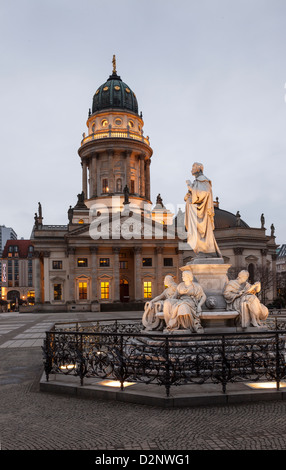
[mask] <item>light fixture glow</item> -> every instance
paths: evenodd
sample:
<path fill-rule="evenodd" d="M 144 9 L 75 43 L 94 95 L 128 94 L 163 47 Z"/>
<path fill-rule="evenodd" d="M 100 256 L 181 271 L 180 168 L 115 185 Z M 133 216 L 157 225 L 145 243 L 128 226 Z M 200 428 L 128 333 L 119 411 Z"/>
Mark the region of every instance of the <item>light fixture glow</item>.
<path fill-rule="evenodd" d="M 77 366 L 74 364 L 70 364 L 68 365 L 64 365 L 60 366 L 60 369 L 63 370 L 67 370 L 75 368 Z"/>
<path fill-rule="evenodd" d="M 259 382 L 257 383 L 247 383 L 246 385 L 254 389 L 276 389 L 277 387 L 277 382 Z M 279 384 L 279 388 L 286 387 L 286 383 L 284 382 L 280 382 Z"/>
<path fill-rule="evenodd" d="M 120 381 L 112 380 L 105 380 L 101 382 L 99 382 L 99 385 L 107 386 L 117 388 L 115 387 L 119 388 L 121 387 L 121 383 Z M 131 386 L 136 384 L 137 383 L 129 382 L 123 382 L 123 387 L 126 387 Z"/>

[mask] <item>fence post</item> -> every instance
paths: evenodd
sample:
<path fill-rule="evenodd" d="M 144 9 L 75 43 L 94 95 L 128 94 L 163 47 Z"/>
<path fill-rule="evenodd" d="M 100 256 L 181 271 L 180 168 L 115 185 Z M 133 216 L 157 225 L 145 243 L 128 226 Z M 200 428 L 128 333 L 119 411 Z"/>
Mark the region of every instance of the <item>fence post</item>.
<path fill-rule="evenodd" d="M 168 398 L 170 394 L 170 373 L 169 354 L 169 340 L 168 336 L 166 336 L 165 341 L 165 359 L 166 357 L 165 366 L 165 382 L 166 394 Z"/>
<path fill-rule="evenodd" d="M 226 392 L 226 386 L 227 382 L 226 375 L 226 365 L 225 348 L 225 337 L 222 333 L 222 385 L 224 395 Z"/>
<path fill-rule="evenodd" d="M 52 337 L 50 333 L 51 332 L 46 332 L 46 336 L 45 347 L 44 352 L 45 350 L 45 370 L 46 380 L 48 383 L 49 379 L 49 374 L 52 368 L 52 362 L 51 347 Z"/>
<path fill-rule="evenodd" d="M 83 379 L 84 375 L 83 368 L 84 370 L 83 363 L 83 336 L 84 335 L 80 334 L 79 352 L 80 364 L 80 383 L 82 387 L 83 385 Z"/>
<path fill-rule="evenodd" d="M 276 373 L 275 371 L 276 378 L 276 388 L 278 392 L 280 388 L 280 363 L 279 344 L 279 334 L 276 330 L 275 335 L 275 339 L 276 357 Z"/>
<path fill-rule="evenodd" d="M 124 375 L 123 358 L 123 334 L 121 334 L 120 337 L 120 377 L 121 391 L 125 390 L 124 389 Z M 117 334 L 116 337 L 117 339 Z"/>

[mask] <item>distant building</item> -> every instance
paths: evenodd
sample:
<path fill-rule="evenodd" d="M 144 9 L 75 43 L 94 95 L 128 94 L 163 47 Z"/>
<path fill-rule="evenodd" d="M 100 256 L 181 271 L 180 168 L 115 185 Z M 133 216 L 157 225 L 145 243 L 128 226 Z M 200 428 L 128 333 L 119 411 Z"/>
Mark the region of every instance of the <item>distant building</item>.
<path fill-rule="evenodd" d="M 279 298 L 284 298 L 286 304 L 286 244 L 282 244 L 277 251 L 277 258 L 276 262 L 277 270 L 277 289 Z"/>
<path fill-rule="evenodd" d="M 17 239 L 17 235 L 15 231 L 10 227 L 6 227 L 5 225 L 1 225 L 3 226 L 0 226 L 0 255 L 1 255 L 7 241 L 8 240 L 15 240 Z"/>
<path fill-rule="evenodd" d="M 3 250 L 8 239 L 9 240 L 15 240 L 17 239 L 17 235 L 15 231 L 10 227 L 5 227 L 7 226 L 3 225 L 1 226 L 0 227 L 0 298 L 1 300 L 2 274 L 2 270 L 1 259 Z"/>
<path fill-rule="evenodd" d="M 2 255 L 2 299 L 7 301 L 10 309 L 14 309 L 23 304 L 27 305 L 34 303 L 35 294 L 33 276 L 33 246 L 30 240 L 8 240 L 5 245 Z"/>
<path fill-rule="evenodd" d="M 67 222 L 63 225 L 44 225 L 40 203 L 31 236 L 34 247 L 35 291 L 35 309 L 45 311 L 96 310 L 143 308 L 143 302 L 161 293 L 164 289 L 164 277 L 171 274 L 177 283 L 181 281 L 180 267 L 194 255 L 186 246 L 184 238 L 179 235 L 184 233 L 184 214 L 180 210 L 175 217 L 165 208 L 159 190 L 155 206 L 151 203 L 150 166 L 153 153 L 148 137 L 143 136 L 144 121 L 138 107 L 136 95 L 128 85 L 122 81 L 114 68 L 112 75 L 95 92 L 87 122 L 87 135 L 84 132 L 79 151 L 82 175 L 82 186 L 75 205 L 67 210 Z M 259 280 L 267 272 L 272 273 L 276 271 L 276 244 L 273 230 L 268 236 L 263 224 L 258 228 L 249 227 L 240 217 L 239 212 L 235 215 L 220 208 L 217 200 L 215 204 L 215 236 L 225 262 L 231 265 L 230 274 L 234 277 L 240 269 L 249 269 L 251 281 Z M 264 301 L 271 301 L 276 294 L 275 282 L 267 282 Z M 190 155 L 190 170 L 194 159 Z M 101 236 L 97 236 L 100 228 Z"/>
<path fill-rule="evenodd" d="M 277 251 L 277 259 L 276 263 L 277 269 L 277 275 L 281 274 L 285 274 L 286 276 L 286 244 L 282 244 Z"/>

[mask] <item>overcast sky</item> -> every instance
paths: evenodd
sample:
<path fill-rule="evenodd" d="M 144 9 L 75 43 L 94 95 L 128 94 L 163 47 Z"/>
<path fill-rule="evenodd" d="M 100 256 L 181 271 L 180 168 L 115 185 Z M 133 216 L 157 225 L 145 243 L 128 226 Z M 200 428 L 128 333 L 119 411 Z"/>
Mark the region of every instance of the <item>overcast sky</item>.
<path fill-rule="evenodd" d="M 205 165 L 205 174 L 213 181 L 213 196 L 219 198 L 221 208 L 235 213 L 239 210 L 242 218 L 252 227 L 260 227 L 260 215 L 264 213 L 268 235 L 271 223 L 275 224 L 277 243 L 286 243 L 286 220 L 285 213 L 286 179 L 286 0 L 280 0 L 116 0 L 0 0 L 0 40 L 1 61 L 0 94 L 1 190 L 0 224 L 13 227 L 19 237 L 29 238 L 39 200 L 43 206 L 44 224 L 67 224 L 67 209 L 76 203 L 81 187 L 81 169 L 78 151 L 95 91 L 112 73 L 112 56 L 116 53 L 118 73 L 136 94 L 144 122 L 144 134 L 149 136 L 152 149 L 151 182 L 152 202 L 160 192 L 165 204 L 183 205 L 186 189 L 185 180 L 190 178 L 192 163 L 197 160 Z"/>

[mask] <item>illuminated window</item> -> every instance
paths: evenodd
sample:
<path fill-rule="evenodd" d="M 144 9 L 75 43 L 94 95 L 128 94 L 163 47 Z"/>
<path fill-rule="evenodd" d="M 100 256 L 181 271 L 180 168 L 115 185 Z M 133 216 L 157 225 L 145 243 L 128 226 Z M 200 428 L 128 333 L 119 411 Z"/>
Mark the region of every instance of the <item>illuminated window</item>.
<path fill-rule="evenodd" d="M 101 282 L 101 299 L 108 299 L 109 297 L 109 282 Z"/>
<path fill-rule="evenodd" d="M 62 261 L 53 261 L 53 269 L 62 269 Z"/>
<path fill-rule="evenodd" d="M 103 119 L 101 123 L 102 127 L 107 127 L 108 125 L 108 121 L 105 119 Z"/>
<path fill-rule="evenodd" d="M 84 222 L 83 218 L 82 220 L 81 218 L 78 222 L 79 224 L 83 224 Z"/>
<path fill-rule="evenodd" d="M 100 267 L 109 267 L 110 265 L 110 259 L 108 258 L 100 258 Z"/>
<path fill-rule="evenodd" d="M 107 193 L 109 192 L 108 183 L 108 179 L 104 178 L 102 181 L 102 193 Z"/>
<path fill-rule="evenodd" d="M 135 193 L 135 181 L 133 180 L 132 179 L 130 183 L 131 183 L 130 191 L 131 193 Z"/>
<path fill-rule="evenodd" d="M 80 267 L 86 267 L 88 266 L 88 262 L 87 258 L 78 258 L 77 262 L 77 266 Z"/>
<path fill-rule="evenodd" d="M 128 123 L 128 126 L 131 128 L 135 127 L 134 126 L 133 120 L 132 122 L 131 119 Z"/>
<path fill-rule="evenodd" d="M 62 284 L 54 284 L 54 300 L 62 300 Z"/>
<path fill-rule="evenodd" d="M 30 290 L 27 295 L 27 300 L 29 305 L 34 305 L 35 299 L 35 291 L 31 290 Z"/>
<path fill-rule="evenodd" d="M 80 300 L 84 300 L 87 299 L 87 282 L 79 282 L 79 298 Z"/>
<path fill-rule="evenodd" d="M 152 282 L 150 281 L 145 281 L 144 284 L 144 298 L 151 298 L 152 296 Z"/>
<path fill-rule="evenodd" d="M 152 265 L 152 258 L 144 258 L 143 257 L 142 262 L 143 267 L 151 267 Z"/>

